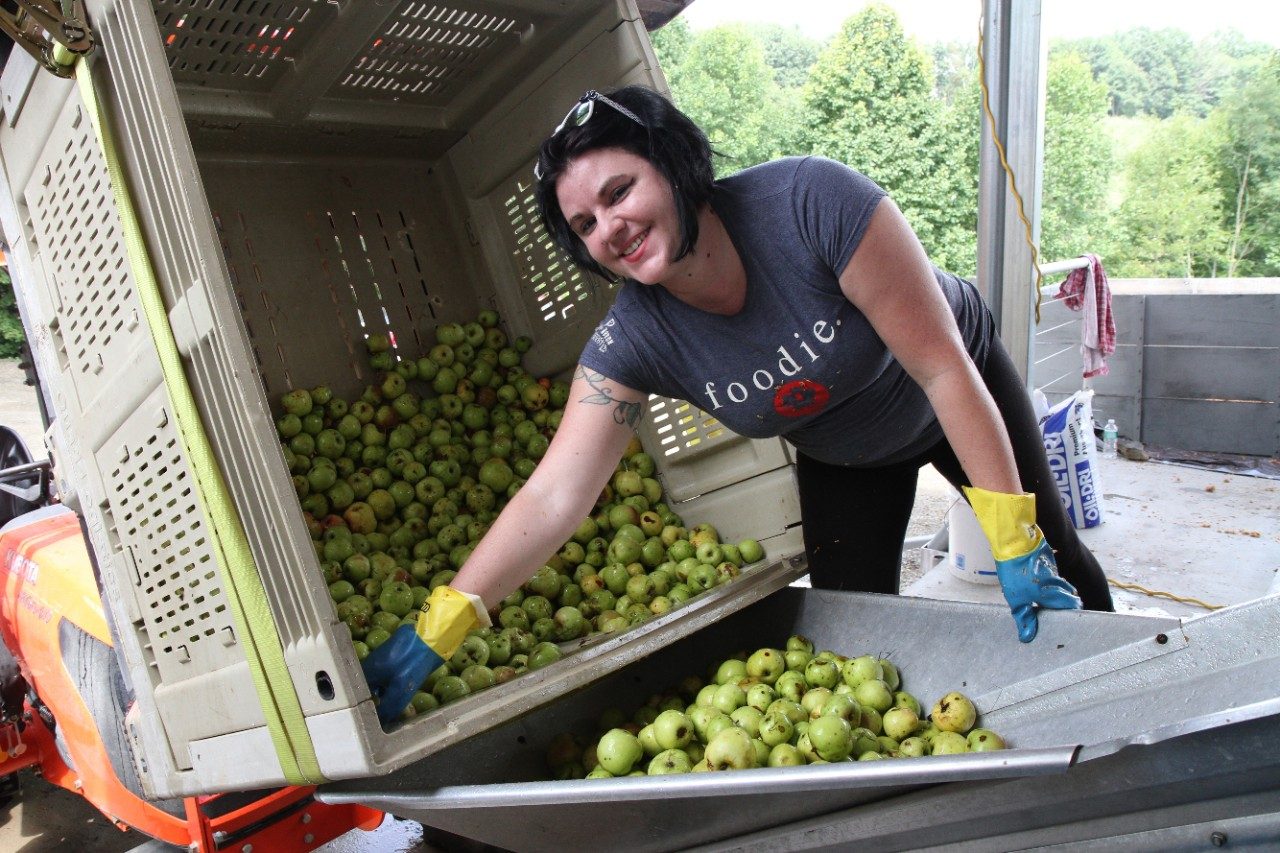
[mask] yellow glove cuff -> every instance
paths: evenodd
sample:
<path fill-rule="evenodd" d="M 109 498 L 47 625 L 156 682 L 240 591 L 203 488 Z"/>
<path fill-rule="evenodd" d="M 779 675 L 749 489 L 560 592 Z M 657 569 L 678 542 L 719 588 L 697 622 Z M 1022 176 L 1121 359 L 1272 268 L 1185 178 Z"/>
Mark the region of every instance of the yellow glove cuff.
<path fill-rule="evenodd" d="M 434 589 L 423 605 L 417 619 L 416 633 L 429 647 L 447 661 L 458 649 L 471 629 L 490 625 L 491 621 L 481 599 L 477 596 L 442 585 Z"/>
<path fill-rule="evenodd" d="M 964 491 L 984 532 L 990 543 L 996 560 L 1001 561 L 1027 554 L 1040 545 L 1043 535 L 1036 524 L 1035 499 L 1034 494 L 1006 494 L 973 487 L 964 487 Z"/>

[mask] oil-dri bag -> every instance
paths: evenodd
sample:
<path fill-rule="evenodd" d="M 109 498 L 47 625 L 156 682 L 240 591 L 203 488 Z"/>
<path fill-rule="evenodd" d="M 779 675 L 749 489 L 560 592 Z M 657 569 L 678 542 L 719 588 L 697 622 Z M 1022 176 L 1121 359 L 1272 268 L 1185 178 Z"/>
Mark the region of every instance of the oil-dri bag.
<path fill-rule="evenodd" d="M 1041 422 L 1042 437 L 1050 468 L 1061 499 L 1075 527 L 1081 529 L 1097 526 L 1103 522 L 1103 499 L 1097 480 L 1098 467 L 1092 423 L 1092 391 L 1082 389 L 1050 409 Z"/>

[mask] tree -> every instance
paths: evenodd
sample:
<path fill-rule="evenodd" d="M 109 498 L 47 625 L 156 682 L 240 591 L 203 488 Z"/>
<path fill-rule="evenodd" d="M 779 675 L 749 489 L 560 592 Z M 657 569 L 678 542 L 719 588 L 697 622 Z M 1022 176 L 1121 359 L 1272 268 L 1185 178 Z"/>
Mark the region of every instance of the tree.
<path fill-rule="evenodd" d="M 1048 63 L 1040 253 L 1043 259 L 1052 260 L 1074 257 L 1088 251 L 1100 251 L 1107 229 L 1106 194 L 1111 172 L 1111 142 L 1100 130 L 1108 110 L 1107 84 L 1095 79 L 1084 57 L 1076 53 L 1055 52 Z"/>
<path fill-rule="evenodd" d="M 747 25 L 747 31 L 760 42 L 763 48 L 765 61 L 774 73 L 774 80 L 781 89 L 795 89 L 803 86 L 818 55 L 820 48 L 819 42 L 804 35 L 796 26 L 786 27 L 776 24 L 755 23 Z"/>
<path fill-rule="evenodd" d="M 876 181 L 889 192 L 915 229 L 936 264 L 946 267 L 958 262 L 952 241 L 965 216 L 958 208 L 966 178 L 957 172 L 947 153 L 939 102 L 933 95 L 934 76 L 929 57 L 906 36 L 895 13 L 884 6 L 872 5 L 847 20 L 818 58 L 804 92 L 802 141 L 806 150 L 841 160 Z"/>
<path fill-rule="evenodd" d="M 672 72 L 682 63 L 693 38 L 687 22 L 682 18 L 677 17 L 652 34 L 651 41 L 660 66 L 667 77 L 669 86 Z"/>
<path fill-rule="evenodd" d="M 960 97 L 972 86 L 976 85 L 977 53 L 976 43 L 965 41 L 949 41 L 932 45 L 931 50 L 935 71 L 935 92 L 945 103 L 950 104 Z"/>
<path fill-rule="evenodd" d="M 707 133 L 714 150 L 722 156 L 717 162 L 717 174 L 725 174 L 770 159 L 781 153 L 782 127 L 777 119 L 780 107 L 772 72 L 765 62 L 763 47 L 743 26 L 734 25 L 719 27 L 695 34 L 681 61 L 667 74 L 675 103 Z"/>
<path fill-rule="evenodd" d="M 1115 260 L 1111 273 L 1118 277 L 1183 277 L 1215 275 L 1228 240 L 1222 225 L 1223 217 L 1220 189 L 1216 180 L 1215 160 L 1222 143 L 1218 130 L 1221 124 L 1180 114 L 1163 122 L 1153 122 L 1150 135 L 1132 154 L 1125 165 L 1126 194 L 1118 210 L 1114 245 L 1104 254 Z"/>
<path fill-rule="evenodd" d="M 1280 275 L 1280 54 L 1279 50 L 1273 54 L 1269 63 L 1258 71 L 1243 88 L 1233 93 L 1214 118 L 1222 123 L 1222 149 L 1220 157 L 1220 181 L 1229 236 L 1226 253 L 1226 275 Z"/>
<path fill-rule="evenodd" d="M 25 333 L 17 309 L 15 296 L 8 268 L 0 265 L 0 358 L 13 358 L 21 355 L 25 341 Z"/>

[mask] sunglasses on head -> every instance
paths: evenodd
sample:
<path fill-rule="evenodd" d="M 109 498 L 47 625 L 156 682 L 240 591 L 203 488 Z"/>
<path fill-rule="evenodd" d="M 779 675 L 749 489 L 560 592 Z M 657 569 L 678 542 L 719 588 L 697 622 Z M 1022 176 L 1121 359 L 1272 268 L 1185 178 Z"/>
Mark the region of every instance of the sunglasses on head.
<path fill-rule="evenodd" d="M 646 127 L 644 122 L 632 111 L 594 90 L 587 90 L 570 109 L 553 131 L 550 138 L 554 138 L 569 126 L 580 127 L 586 124 L 593 115 L 596 102 L 604 103 L 642 127 Z M 541 180 L 543 176 L 542 162 L 540 157 L 534 168 L 535 179 Z"/>

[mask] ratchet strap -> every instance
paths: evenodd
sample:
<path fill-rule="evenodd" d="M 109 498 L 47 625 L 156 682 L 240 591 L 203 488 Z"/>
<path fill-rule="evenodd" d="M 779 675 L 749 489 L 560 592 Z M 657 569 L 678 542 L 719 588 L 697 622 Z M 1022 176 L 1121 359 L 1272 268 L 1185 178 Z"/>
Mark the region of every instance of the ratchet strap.
<path fill-rule="evenodd" d="M 196 494 L 210 524 L 214 554 L 267 725 L 286 779 L 293 784 L 314 784 L 324 781 L 296 691 L 288 671 L 282 646 L 243 527 L 202 423 L 154 272 L 106 115 L 96 96 L 89 61 L 79 61 L 75 72 L 81 95 L 88 110 L 108 168 L 111 186 L 125 237 L 128 258 L 138 294 L 159 357 L 164 383 L 173 405 L 176 424 L 197 484 Z"/>

